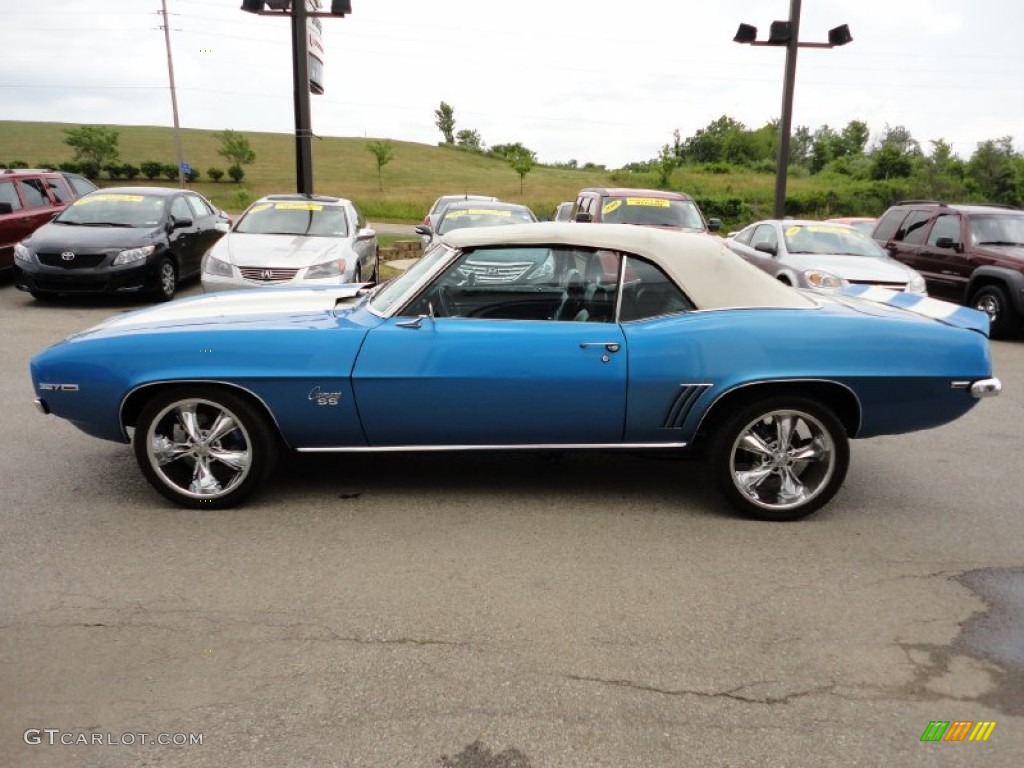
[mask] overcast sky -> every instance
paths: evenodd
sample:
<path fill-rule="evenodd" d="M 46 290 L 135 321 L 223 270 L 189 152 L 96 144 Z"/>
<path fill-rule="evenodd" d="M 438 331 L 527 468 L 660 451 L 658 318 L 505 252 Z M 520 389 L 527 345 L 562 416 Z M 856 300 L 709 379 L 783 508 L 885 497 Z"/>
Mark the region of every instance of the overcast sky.
<path fill-rule="evenodd" d="M 765 39 L 771 21 L 788 18 L 790 0 L 515 0 L 352 0 L 353 13 L 343 19 L 323 19 L 326 94 L 312 97 L 312 125 L 317 135 L 380 138 L 435 144 L 442 138 L 434 123 L 434 111 L 442 100 L 453 106 L 457 129 L 476 129 L 486 145 L 520 142 L 537 152 L 541 162 L 597 162 L 613 167 L 654 157 L 678 128 L 684 138 L 724 114 L 755 128 L 780 115 L 785 51 L 780 48 L 742 46 L 731 41 L 739 22 L 753 24 Z M 1024 3 L 1015 0 L 803 0 L 800 40 L 825 41 L 829 28 L 848 23 L 854 42 L 836 49 L 800 49 L 792 124 L 841 128 L 854 118 L 867 122 L 874 140 L 887 125 L 904 125 L 928 152 L 931 140 L 943 138 L 966 160 L 980 141 L 1011 135 L 1019 152 L 1024 147 Z M 3 53 L 0 57 L 0 119 L 159 126 L 172 124 L 166 56 L 157 0 L 0 0 Z M 242 13 L 240 0 L 167 0 L 181 126 L 292 133 L 294 126 L 289 21 Z M 0 147 L 0 156 L 17 155 L 16 148 Z"/>

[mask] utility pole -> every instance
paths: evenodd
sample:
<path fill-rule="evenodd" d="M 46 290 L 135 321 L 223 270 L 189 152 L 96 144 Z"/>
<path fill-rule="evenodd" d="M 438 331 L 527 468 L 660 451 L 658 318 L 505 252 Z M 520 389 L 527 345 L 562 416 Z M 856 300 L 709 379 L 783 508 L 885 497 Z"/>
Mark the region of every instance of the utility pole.
<path fill-rule="evenodd" d="M 179 183 L 180 187 L 185 188 L 185 180 L 183 167 L 184 163 L 179 121 L 174 74 L 167 9 L 167 0 L 161 0 L 162 6 L 163 31 L 164 31 L 166 51 L 173 116 L 174 138 L 177 160 Z"/>

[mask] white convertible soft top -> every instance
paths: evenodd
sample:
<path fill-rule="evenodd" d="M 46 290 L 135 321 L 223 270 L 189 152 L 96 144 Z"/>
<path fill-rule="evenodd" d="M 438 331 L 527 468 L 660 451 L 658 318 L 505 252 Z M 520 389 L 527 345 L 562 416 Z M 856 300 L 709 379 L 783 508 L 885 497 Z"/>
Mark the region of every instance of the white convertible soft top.
<path fill-rule="evenodd" d="M 817 306 L 813 301 L 730 252 L 715 235 L 685 233 L 627 224 L 544 222 L 532 224 L 456 229 L 443 237 L 443 242 L 458 249 L 484 246 L 523 245 L 575 246 L 618 251 L 643 257 L 658 265 L 671 276 L 700 310 L 744 307 L 811 308 Z"/>

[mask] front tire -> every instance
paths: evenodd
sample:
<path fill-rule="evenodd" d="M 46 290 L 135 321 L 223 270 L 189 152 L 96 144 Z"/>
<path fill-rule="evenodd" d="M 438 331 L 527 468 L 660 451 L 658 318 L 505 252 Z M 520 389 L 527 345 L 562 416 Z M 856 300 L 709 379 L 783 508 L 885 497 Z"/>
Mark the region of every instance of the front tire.
<path fill-rule="evenodd" d="M 723 422 L 712 440 L 709 453 L 712 474 L 725 499 L 736 509 L 747 516 L 766 521 L 792 521 L 808 516 L 832 499 L 843 483 L 849 466 L 849 442 L 843 425 L 831 410 L 815 401 L 797 397 L 776 397 L 745 406 Z"/>
<path fill-rule="evenodd" d="M 970 303 L 972 307 L 987 314 L 990 321 L 990 338 L 1006 338 L 1014 335 L 1020 325 L 1014 309 L 1006 293 L 1001 286 L 991 284 L 983 287 L 975 293 Z"/>
<path fill-rule="evenodd" d="M 180 506 L 197 509 L 221 509 L 234 506 L 245 500 L 268 476 L 276 461 L 277 442 L 266 417 L 252 405 L 237 395 L 214 387 L 180 387 L 158 394 L 141 410 L 133 438 L 133 449 L 142 473 L 155 490 Z"/>
<path fill-rule="evenodd" d="M 169 257 L 164 257 L 160 262 L 157 268 L 157 287 L 153 293 L 153 297 L 156 301 L 163 302 L 171 301 L 175 295 L 177 284 L 177 272 L 173 262 Z"/>

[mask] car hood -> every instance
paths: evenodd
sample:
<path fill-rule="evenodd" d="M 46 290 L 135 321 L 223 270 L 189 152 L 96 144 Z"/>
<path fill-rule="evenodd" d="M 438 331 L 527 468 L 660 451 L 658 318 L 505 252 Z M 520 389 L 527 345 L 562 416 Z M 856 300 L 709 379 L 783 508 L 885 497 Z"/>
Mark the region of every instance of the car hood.
<path fill-rule="evenodd" d="M 869 281 L 880 282 L 906 283 L 918 274 L 914 270 L 895 260 L 883 257 L 818 254 L 790 254 L 786 255 L 783 260 L 786 265 L 799 271 L 816 269 L 824 271 L 853 282 Z"/>
<path fill-rule="evenodd" d="M 90 249 L 129 248 L 150 244 L 160 238 L 164 231 L 160 228 L 134 228 L 128 227 L 68 225 L 51 222 L 36 230 L 27 240 L 27 244 L 36 251 L 49 252 L 57 252 Z"/>
<path fill-rule="evenodd" d="M 823 292 L 815 298 L 822 303 L 832 302 L 842 304 L 848 308 L 865 314 L 889 316 L 913 315 L 923 319 L 931 319 L 950 326 L 975 331 L 987 336 L 989 332 L 990 321 L 986 313 L 956 304 L 921 295 L 892 290 L 878 286 L 858 285 L 834 291 Z"/>
<path fill-rule="evenodd" d="M 308 325 L 312 317 L 321 318 L 329 314 L 336 316 L 347 313 L 362 303 L 365 290 L 361 284 L 348 284 L 343 286 L 324 288 L 269 288 L 226 292 L 178 300 L 149 308 L 117 315 L 79 334 L 68 337 L 68 341 L 86 338 L 106 337 L 142 331 L 162 331 L 198 327 L 250 326 L 255 323 L 278 326 Z"/>
<path fill-rule="evenodd" d="M 312 237 L 302 236 L 236 233 L 232 232 L 221 239 L 214 247 L 212 256 L 240 267 L 255 267 L 259 268 L 282 267 L 302 268 L 333 258 L 338 258 L 347 241 L 334 237 Z"/>

